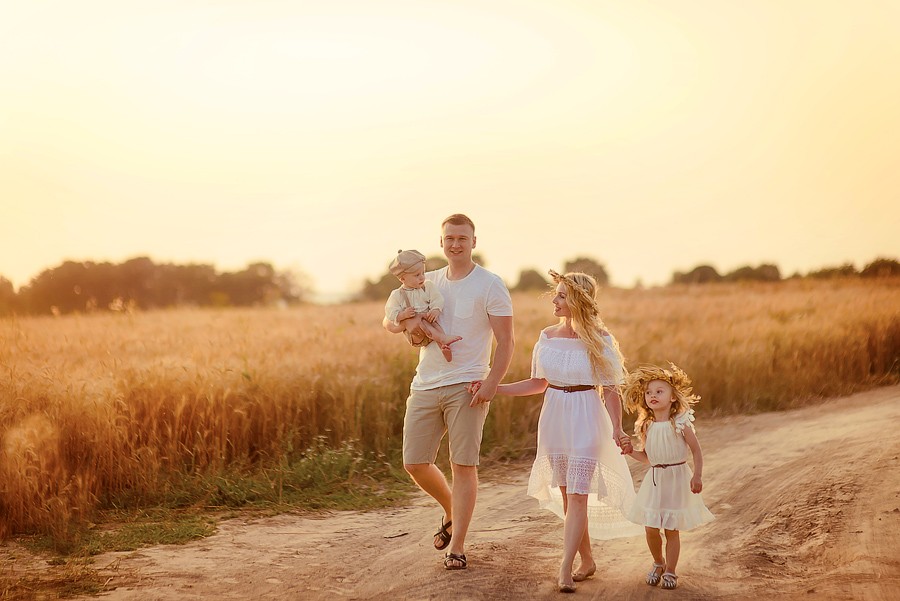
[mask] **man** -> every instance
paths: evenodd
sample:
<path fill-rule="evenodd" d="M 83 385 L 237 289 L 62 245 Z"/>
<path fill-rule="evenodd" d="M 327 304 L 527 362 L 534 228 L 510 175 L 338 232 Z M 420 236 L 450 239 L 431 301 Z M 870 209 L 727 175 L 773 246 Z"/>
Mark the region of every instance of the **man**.
<path fill-rule="evenodd" d="M 477 493 L 477 469 L 484 422 L 497 387 L 510 365 L 514 344 L 512 306 L 509 293 L 501 278 L 474 263 L 471 256 L 476 244 L 474 223 L 466 215 L 454 214 L 443 221 L 440 244 L 449 263 L 447 267 L 426 274 L 444 296 L 445 304 L 439 321 L 447 335 L 463 337 L 453 345 L 453 360 L 449 363 L 442 357 L 440 345 L 431 344 L 421 349 L 419 363 L 412 383 L 404 421 L 403 450 L 404 467 L 421 489 L 439 502 L 445 514 L 434 542 L 435 548 L 442 550 L 450 546 L 444 558 L 444 567 L 450 570 L 465 569 L 467 565 L 464 544 L 474 510 Z M 441 471 L 434 463 L 444 432 L 448 432 L 452 481 L 452 490 Z M 467 390 L 468 382 L 484 380 L 481 386 L 473 396 Z M 385 318 L 383 325 L 389 331 L 397 333 L 400 327 Z M 493 337 L 497 340 L 493 364 L 489 366 Z"/>

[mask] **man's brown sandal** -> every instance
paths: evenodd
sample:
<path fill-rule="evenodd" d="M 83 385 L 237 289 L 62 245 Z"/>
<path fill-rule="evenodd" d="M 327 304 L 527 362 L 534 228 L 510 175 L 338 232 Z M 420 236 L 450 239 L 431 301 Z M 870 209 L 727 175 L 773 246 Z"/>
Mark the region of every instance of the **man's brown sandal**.
<path fill-rule="evenodd" d="M 442 521 L 441 526 L 438 532 L 434 535 L 437 539 L 434 544 L 435 549 L 442 550 L 448 546 L 451 540 L 452 534 L 446 530 L 452 526 L 452 519 L 445 524 Z"/>

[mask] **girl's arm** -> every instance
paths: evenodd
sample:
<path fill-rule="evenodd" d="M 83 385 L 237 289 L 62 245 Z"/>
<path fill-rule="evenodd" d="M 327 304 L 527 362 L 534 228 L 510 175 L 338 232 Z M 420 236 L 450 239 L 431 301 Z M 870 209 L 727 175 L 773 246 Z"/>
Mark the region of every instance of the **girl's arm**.
<path fill-rule="evenodd" d="M 685 427 L 683 432 L 685 440 L 692 453 L 694 468 L 693 476 L 690 482 L 691 491 L 696 494 L 702 492 L 702 480 L 703 460 L 701 447 L 694 431 L 691 427 Z"/>
<path fill-rule="evenodd" d="M 643 463 L 649 464 L 650 462 L 648 457 L 645 451 L 639 451 L 635 450 L 629 455 L 633 458 Z"/>

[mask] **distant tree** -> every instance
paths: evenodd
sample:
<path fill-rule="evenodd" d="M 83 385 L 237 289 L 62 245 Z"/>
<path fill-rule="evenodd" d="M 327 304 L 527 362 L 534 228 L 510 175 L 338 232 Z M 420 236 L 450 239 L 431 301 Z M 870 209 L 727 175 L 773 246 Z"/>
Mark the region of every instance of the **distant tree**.
<path fill-rule="evenodd" d="M 11 281 L 0 275 L 0 316 L 5 316 L 10 315 L 16 312 L 18 308 L 18 298 L 13 285 Z"/>
<path fill-rule="evenodd" d="M 827 279 L 847 277 L 854 277 L 859 275 L 859 273 L 853 265 L 848 263 L 838 267 L 826 267 L 818 270 L 810 271 L 807 275 L 807 277 L 815 279 Z"/>
<path fill-rule="evenodd" d="M 592 276 L 600 286 L 607 286 L 609 283 L 609 278 L 604 266 L 592 258 L 584 257 L 580 257 L 570 261 L 566 262 L 563 268 L 563 273 L 572 272 L 582 272 Z"/>
<path fill-rule="evenodd" d="M 900 264 L 896 259 L 878 258 L 865 266 L 860 273 L 861 276 L 867 278 L 879 278 L 900 276 Z"/>
<path fill-rule="evenodd" d="M 534 269 L 528 269 L 520 272 L 519 281 L 513 289 L 514 291 L 547 290 L 549 285 L 548 281 L 544 277 L 541 273 Z"/>
<path fill-rule="evenodd" d="M 723 276 L 723 280 L 731 282 L 740 281 L 750 281 L 773 282 L 781 280 L 780 272 L 777 266 L 769 264 L 764 264 L 757 267 L 743 266 Z"/>
<path fill-rule="evenodd" d="M 722 281 L 722 277 L 713 266 L 705 265 L 699 265 L 687 273 L 675 272 L 673 275 L 672 283 L 677 284 L 700 284 L 713 283 Z"/>

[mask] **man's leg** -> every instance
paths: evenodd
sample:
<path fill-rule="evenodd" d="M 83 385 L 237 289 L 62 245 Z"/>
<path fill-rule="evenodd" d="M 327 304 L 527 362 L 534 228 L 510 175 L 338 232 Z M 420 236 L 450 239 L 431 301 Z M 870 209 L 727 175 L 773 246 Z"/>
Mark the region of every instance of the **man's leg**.
<path fill-rule="evenodd" d="M 441 471 L 434 463 L 440 441 L 445 430 L 443 413 L 440 408 L 439 391 L 433 390 L 418 391 L 412 390 L 408 399 L 403 432 L 403 448 L 404 468 L 422 490 L 431 496 L 442 506 L 444 513 L 443 524 L 452 519 L 451 491 L 446 479 Z"/>
<path fill-rule="evenodd" d="M 478 478 L 477 474 L 483 426 L 489 408 L 488 404 L 470 407 L 472 396 L 467 390 L 465 384 L 445 387 L 445 417 L 448 428 L 450 459 L 453 476 L 452 489 L 452 501 L 454 521 L 453 536 L 448 551 L 454 554 L 460 555 L 465 553 L 464 544 L 474 511 L 477 496 Z M 447 567 L 464 567 L 461 562 L 449 558 Z"/>
<path fill-rule="evenodd" d="M 477 466 L 471 465 L 459 465 L 451 462 L 453 477 L 452 492 L 453 534 L 448 552 L 456 554 L 464 554 L 464 547 L 465 539 L 473 515 L 476 502 L 478 481 L 477 472 Z"/>
<path fill-rule="evenodd" d="M 405 469 L 421 489 L 432 497 L 442 506 L 445 516 L 442 522 L 446 523 L 452 520 L 454 515 L 451 498 L 451 490 L 443 473 L 434 463 L 427 464 L 404 464 Z M 457 526 L 455 522 L 449 532 L 455 533 Z"/>

